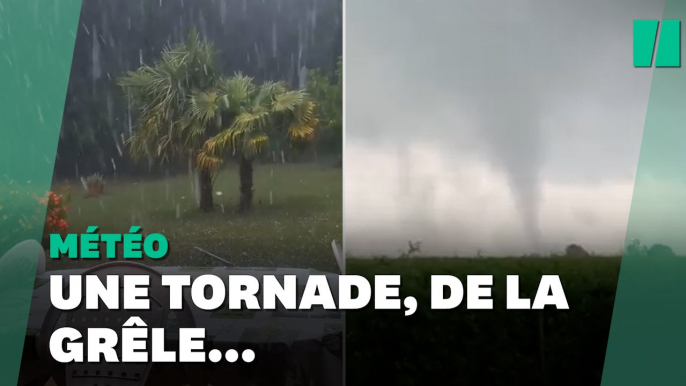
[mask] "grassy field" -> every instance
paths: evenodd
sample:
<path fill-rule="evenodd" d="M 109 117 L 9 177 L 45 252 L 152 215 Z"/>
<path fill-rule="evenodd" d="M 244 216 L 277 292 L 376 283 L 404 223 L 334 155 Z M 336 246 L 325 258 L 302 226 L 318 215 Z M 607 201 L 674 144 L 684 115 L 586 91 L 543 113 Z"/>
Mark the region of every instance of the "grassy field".
<path fill-rule="evenodd" d="M 215 213 L 202 213 L 197 210 L 191 177 L 187 175 L 155 180 L 106 179 L 105 194 L 95 198 L 86 198 L 84 188 L 80 182 L 53 181 L 53 190 L 60 191 L 65 185 L 71 188 L 70 212 L 68 219 L 70 233 L 83 233 L 90 225 L 97 225 L 102 233 L 127 233 L 132 225 L 140 225 L 146 233 L 160 233 L 166 236 L 170 244 L 171 255 L 155 264 L 168 265 L 190 265 L 199 266 L 224 264 L 193 249 L 197 246 L 240 266 L 313 268 L 328 271 L 339 272 L 330 245 L 332 240 L 342 241 L 342 169 L 313 164 L 279 164 L 275 165 L 256 165 L 254 179 L 255 196 L 253 213 L 241 214 L 236 212 L 238 200 L 238 176 L 235 167 L 226 167 L 216 179 L 214 202 L 217 207 Z M 87 261 L 68 261 L 64 258 L 59 261 L 50 261 L 47 269 L 62 269 L 88 265 Z"/>
<path fill-rule="evenodd" d="M 470 258 L 448 259 L 423 258 L 403 259 L 347 259 L 347 274 L 362 274 L 373 283 L 373 275 L 402 274 L 401 297 L 412 295 L 418 300 L 418 311 L 406 318 L 401 311 L 374 310 L 370 305 L 361 311 L 347 312 L 346 321 L 347 379 L 348 384 L 382 384 L 405 385 L 443 384 L 462 385 L 599 385 L 601 378 L 621 258 Z M 430 310 L 430 276 L 438 274 L 455 275 L 465 283 L 466 275 L 485 274 L 494 276 L 493 294 L 494 310 L 467 310 L 464 303 L 452 310 Z M 542 274 L 559 274 L 569 304 L 570 310 L 507 310 L 505 304 L 506 275 L 519 275 L 521 295 L 533 299 Z"/>

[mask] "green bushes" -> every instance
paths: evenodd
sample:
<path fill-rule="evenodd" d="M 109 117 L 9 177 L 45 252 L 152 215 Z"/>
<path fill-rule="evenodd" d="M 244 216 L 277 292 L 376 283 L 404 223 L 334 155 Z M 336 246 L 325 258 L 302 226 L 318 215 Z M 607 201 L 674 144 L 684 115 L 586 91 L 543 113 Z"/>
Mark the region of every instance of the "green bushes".
<path fill-rule="evenodd" d="M 45 204 L 40 204 L 40 200 L 46 192 L 40 190 L 36 184 L 31 185 L 31 181 L 14 181 L 5 176 L 0 176 L 0 257 L 18 243 L 27 239 L 39 239 L 42 232 L 46 216 Z"/>
<path fill-rule="evenodd" d="M 347 383 L 351 385 L 428 385 L 432 384 L 485 385 L 599 385 L 601 377 L 612 312 L 620 259 L 595 257 L 581 258 L 558 258 L 458 259 L 429 259 L 425 258 L 385 260 L 347 259 L 347 274 L 360 274 L 372 281 L 375 274 L 402 274 L 401 298 L 412 294 L 420 304 L 415 315 L 405 317 L 402 311 L 374 310 L 372 306 L 356 312 L 347 312 L 346 321 Z M 467 310 L 464 303 L 454 310 L 430 310 L 430 275 L 447 274 L 458 276 L 465 283 L 466 275 L 485 274 L 494 276 L 493 296 L 494 310 Z M 560 274 L 570 310 L 547 309 L 540 311 L 507 310 L 505 302 L 506 275 L 520 275 L 520 294 L 533 299 L 542 274 Z"/>

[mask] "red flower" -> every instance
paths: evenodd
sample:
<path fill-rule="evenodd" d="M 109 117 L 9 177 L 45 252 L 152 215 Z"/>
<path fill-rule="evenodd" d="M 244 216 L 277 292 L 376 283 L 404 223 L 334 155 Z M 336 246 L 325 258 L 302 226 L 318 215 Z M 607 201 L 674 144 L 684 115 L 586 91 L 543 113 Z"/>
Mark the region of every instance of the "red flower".
<path fill-rule="evenodd" d="M 64 205 L 61 195 L 55 193 L 51 191 L 46 194 L 46 197 L 38 200 L 43 204 L 47 204 L 47 210 L 45 222 L 46 231 L 53 233 L 65 231 L 68 227 L 68 223 L 66 220 L 66 214 L 68 210 Z"/>

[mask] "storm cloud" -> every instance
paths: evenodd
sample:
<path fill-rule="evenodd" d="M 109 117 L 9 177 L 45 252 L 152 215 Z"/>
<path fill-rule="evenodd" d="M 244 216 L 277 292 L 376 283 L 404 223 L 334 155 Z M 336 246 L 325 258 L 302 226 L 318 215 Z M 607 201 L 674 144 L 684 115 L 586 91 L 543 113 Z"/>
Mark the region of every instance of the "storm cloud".
<path fill-rule="evenodd" d="M 346 0 L 345 232 L 347 252 L 355 254 L 396 254 L 411 240 L 423 240 L 423 253 L 446 255 L 549 253 L 575 241 L 598 253 L 613 253 L 622 248 L 652 76 L 652 70 L 632 67 L 632 20 L 662 17 L 663 1 L 582 1 L 430 0 Z"/>

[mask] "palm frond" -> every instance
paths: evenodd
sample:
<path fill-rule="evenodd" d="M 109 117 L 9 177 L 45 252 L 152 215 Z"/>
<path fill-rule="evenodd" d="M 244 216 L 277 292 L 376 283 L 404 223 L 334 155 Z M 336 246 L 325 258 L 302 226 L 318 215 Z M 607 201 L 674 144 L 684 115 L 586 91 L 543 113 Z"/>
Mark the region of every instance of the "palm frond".
<path fill-rule="evenodd" d="M 207 140 L 203 146 L 203 151 L 209 154 L 219 154 L 231 145 L 233 144 L 233 140 L 234 136 L 230 129 L 226 129 L 221 132 L 215 136 Z"/>
<path fill-rule="evenodd" d="M 305 125 L 299 123 L 295 123 L 290 125 L 288 130 L 287 135 L 291 140 L 306 140 L 310 139 L 313 135 L 315 131 L 313 127 Z"/>
<path fill-rule="evenodd" d="M 216 91 L 212 90 L 213 91 L 205 91 L 195 92 L 191 97 L 189 105 L 189 114 L 192 119 L 198 120 L 204 123 L 208 123 L 216 120 L 220 111 L 220 103 L 222 102 L 222 98 Z"/>
<path fill-rule="evenodd" d="M 239 107 L 246 104 L 250 99 L 256 88 L 253 82 L 253 78 L 246 76 L 239 72 L 232 77 L 220 80 L 219 90 L 224 95 L 226 107 L 237 112 Z"/>
<path fill-rule="evenodd" d="M 235 150 L 243 150 L 247 147 L 254 146 L 245 144 L 251 141 L 257 141 L 252 144 L 259 143 L 259 138 L 267 137 L 263 130 L 268 126 L 270 111 L 264 108 L 258 108 L 257 111 L 245 112 L 238 115 L 231 126 L 210 139 L 206 142 L 204 147 L 206 151 L 212 154 L 218 154 L 228 149 Z"/>
<path fill-rule="evenodd" d="M 232 126 L 229 130 L 233 131 L 237 135 L 248 133 L 259 130 L 264 130 L 268 125 L 270 118 L 271 112 L 267 109 L 263 107 L 258 107 L 250 111 L 246 111 L 240 114 L 236 117 Z"/>
<path fill-rule="evenodd" d="M 223 162 L 221 158 L 205 150 L 201 150 L 198 155 L 196 160 L 197 164 L 200 169 L 209 170 L 216 169 L 220 167 Z"/>
<path fill-rule="evenodd" d="M 282 82 L 265 81 L 257 90 L 256 89 L 257 93 L 252 102 L 252 107 L 255 108 L 271 104 L 273 99 L 278 95 L 286 92 L 286 85 Z"/>
<path fill-rule="evenodd" d="M 295 111 L 295 116 L 292 123 L 288 129 L 287 136 L 293 140 L 308 140 L 313 137 L 315 130 L 319 123 L 318 119 L 315 115 L 316 103 L 309 101 L 305 101 L 299 105 Z"/>
<path fill-rule="evenodd" d="M 305 92 L 301 90 L 293 90 L 295 91 L 290 91 L 276 94 L 273 99 L 272 104 L 272 111 L 280 113 L 287 112 L 294 112 L 300 105 L 304 103 L 306 96 Z"/>
<path fill-rule="evenodd" d="M 261 153 L 266 146 L 270 138 L 264 133 L 256 133 L 245 140 L 243 146 L 243 154 L 247 157 L 251 158 Z"/>

